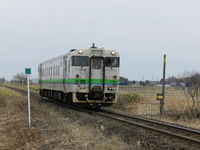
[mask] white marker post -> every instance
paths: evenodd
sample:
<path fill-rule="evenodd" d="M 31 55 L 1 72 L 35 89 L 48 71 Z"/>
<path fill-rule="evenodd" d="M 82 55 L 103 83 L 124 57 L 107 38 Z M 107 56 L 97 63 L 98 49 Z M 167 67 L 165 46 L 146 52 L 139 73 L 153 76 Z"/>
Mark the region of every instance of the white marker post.
<path fill-rule="evenodd" d="M 29 82 L 30 78 L 31 70 L 30 68 L 26 68 L 25 71 L 25 72 L 27 76 L 27 80 L 28 94 L 28 118 L 29 128 L 31 128 L 31 115 L 30 102 L 30 95 Z"/>

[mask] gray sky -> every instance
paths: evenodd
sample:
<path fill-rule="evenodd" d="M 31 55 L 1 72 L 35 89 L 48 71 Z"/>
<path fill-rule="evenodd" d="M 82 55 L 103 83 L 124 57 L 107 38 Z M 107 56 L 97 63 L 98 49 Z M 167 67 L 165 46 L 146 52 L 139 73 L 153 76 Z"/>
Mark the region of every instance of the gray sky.
<path fill-rule="evenodd" d="M 162 75 L 162 62 L 163 54 L 167 53 L 167 76 L 178 75 L 186 71 L 200 71 L 200 0 L 0 0 L 0 77 L 4 76 L 9 79 L 18 72 L 24 72 L 24 67 L 31 67 L 33 73 L 32 77 L 37 77 L 37 67 L 40 62 L 65 53 L 70 49 L 75 48 L 89 48 L 94 41 L 98 47 L 102 47 L 119 51 L 121 55 L 121 75 L 133 80 L 151 79 L 160 79 Z"/>

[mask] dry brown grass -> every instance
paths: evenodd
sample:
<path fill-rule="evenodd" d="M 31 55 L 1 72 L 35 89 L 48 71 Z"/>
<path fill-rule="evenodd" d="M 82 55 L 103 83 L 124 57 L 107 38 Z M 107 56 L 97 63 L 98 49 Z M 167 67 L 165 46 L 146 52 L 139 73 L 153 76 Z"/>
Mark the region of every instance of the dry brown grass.
<path fill-rule="evenodd" d="M 7 102 L 5 101 L 13 98 L 21 98 L 21 96 L 15 92 L 14 92 L 2 87 L 0 87 L 0 107 L 1 107 L 5 106 Z"/>
<path fill-rule="evenodd" d="M 118 105 L 114 105 L 114 106 L 114 108 L 119 110 L 126 111 L 126 112 L 138 115 L 144 115 L 144 116 L 172 123 L 174 123 L 189 127 L 196 128 L 200 129 L 200 122 L 198 118 L 192 118 L 192 117 L 189 111 L 189 108 L 187 100 L 182 89 L 179 88 L 169 87 L 166 88 L 165 105 L 165 117 L 160 118 L 159 114 L 159 110 L 160 104 L 159 106 L 159 101 L 156 100 L 156 93 L 160 93 L 162 89 L 160 88 L 162 87 L 133 87 L 125 90 L 121 90 L 119 95 L 123 95 L 119 97 L 119 104 L 123 102 L 123 108 L 127 107 L 125 108 L 127 109 L 123 109 L 120 107 L 115 107 Z M 139 94 L 142 98 L 137 102 L 132 103 L 132 104 L 123 97 L 127 97 L 127 92 L 130 93 L 135 93 Z"/>
<path fill-rule="evenodd" d="M 45 103 L 40 103 L 36 101 L 32 101 L 32 122 L 33 126 L 31 129 L 27 128 L 27 103 L 25 98 L 13 92 L 12 96 L 8 97 L 5 96 L 5 101 L 6 105 L 0 107 L 0 149 L 32 149 L 57 149 L 90 150 L 108 150 L 106 149 L 112 150 L 131 149 L 129 145 L 121 141 L 120 137 L 114 135 L 112 136 L 106 137 L 102 134 L 104 129 L 103 125 L 97 130 L 91 129 L 91 127 L 87 126 L 80 125 L 78 121 L 72 121 L 69 117 L 64 117 L 60 111 L 54 111 L 54 109 L 50 109 Z M 2 94 L 5 95 L 9 95 L 11 91 L 4 88 L 0 88 L 0 93 L 5 93 L 5 89 L 9 94 Z"/>
<path fill-rule="evenodd" d="M 14 83 L 11 84 L 9 83 L 4 85 L 11 87 L 12 87 L 23 90 L 27 91 L 27 85 L 23 85 L 23 86 L 20 84 L 12 84 Z M 30 85 L 30 91 L 36 93 L 40 92 L 39 91 L 39 85 L 37 84 L 32 84 L 34 85 Z"/>

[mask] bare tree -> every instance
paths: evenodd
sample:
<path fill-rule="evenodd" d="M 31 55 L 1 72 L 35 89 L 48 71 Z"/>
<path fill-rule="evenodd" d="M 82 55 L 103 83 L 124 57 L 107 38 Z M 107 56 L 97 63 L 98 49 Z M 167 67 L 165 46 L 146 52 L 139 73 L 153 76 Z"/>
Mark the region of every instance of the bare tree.
<path fill-rule="evenodd" d="M 186 86 L 183 87 L 183 90 L 187 99 L 190 111 L 193 117 L 197 117 L 197 116 L 199 112 L 200 106 L 200 73 L 194 73 L 194 74 L 188 77 L 185 77 Z"/>
<path fill-rule="evenodd" d="M 25 74 L 23 73 L 17 73 L 17 74 L 13 76 L 12 82 L 16 83 L 20 83 L 22 86 L 26 84 L 27 80 L 27 78 Z"/>
<path fill-rule="evenodd" d="M 0 79 L 0 84 L 4 84 L 6 81 L 7 80 L 3 77 L 1 78 Z"/>

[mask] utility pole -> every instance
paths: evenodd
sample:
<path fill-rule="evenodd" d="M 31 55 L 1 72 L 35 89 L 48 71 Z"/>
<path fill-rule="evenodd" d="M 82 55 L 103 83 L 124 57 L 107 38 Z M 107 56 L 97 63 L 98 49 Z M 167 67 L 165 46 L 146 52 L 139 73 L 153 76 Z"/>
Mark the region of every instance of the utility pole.
<path fill-rule="evenodd" d="M 166 55 L 164 54 L 163 70 L 162 87 L 162 95 L 163 97 L 160 101 L 160 115 L 163 116 L 165 112 L 164 105 L 165 91 L 165 81 L 166 67 Z"/>

